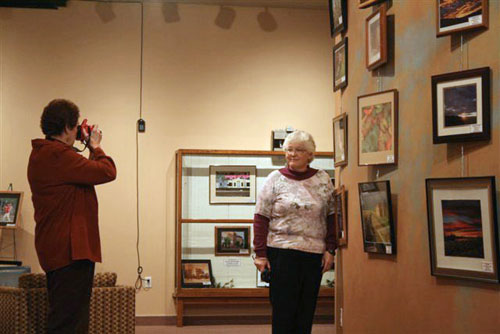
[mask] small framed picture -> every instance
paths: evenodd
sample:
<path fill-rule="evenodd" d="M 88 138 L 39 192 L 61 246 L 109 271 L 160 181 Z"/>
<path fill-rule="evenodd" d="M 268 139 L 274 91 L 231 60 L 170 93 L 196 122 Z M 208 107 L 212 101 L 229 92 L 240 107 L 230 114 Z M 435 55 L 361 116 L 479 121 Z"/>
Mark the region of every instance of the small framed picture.
<path fill-rule="evenodd" d="M 488 28 L 488 20 L 489 16 L 488 12 L 488 0 L 436 0 L 437 6 L 437 37 L 439 37 L 455 33 L 481 28 Z"/>
<path fill-rule="evenodd" d="M 359 7 L 361 9 L 366 8 L 372 6 L 377 3 L 385 0 L 358 0 L 359 2 L 358 8 Z"/>
<path fill-rule="evenodd" d="M 215 226 L 215 256 L 250 256 L 250 226 Z"/>
<path fill-rule="evenodd" d="M 398 91 L 396 89 L 366 95 L 358 97 L 358 165 L 362 166 L 371 165 L 393 165 L 397 164 L 398 112 Z"/>
<path fill-rule="evenodd" d="M 213 283 L 214 281 L 212 273 L 211 260 L 187 260 L 183 259 L 181 265 L 181 270 L 182 288 L 208 288 L 213 287 Z"/>
<path fill-rule="evenodd" d="M 331 31 L 331 36 L 334 37 L 337 33 L 345 31 L 347 28 L 347 0 L 329 0 L 330 27 Z"/>
<path fill-rule="evenodd" d="M 363 237 L 364 251 L 369 253 L 392 254 L 396 254 L 396 245 L 394 225 L 392 210 L 391 194 L 389 181 L 381 181 L 377 182 L 373 182 L 359 183 L 359 191 Z"/>
<path fill-rule="evenodd" d="M 340 188 L 336 189 L 334 193 L 335 219 L 334 219 L 336 227 L 337 235 L 337 242 L 339 247 L 347 245 L 347 194 L 343 185 Z"/>
<path fill-rule="evenodd" d="M 0 228 L 16 228 L 18 223 L 21 210 L 22 203 L 24 192 L 8 191 L 0 191 Z"/>
<path fill-rule="evenodd" d="M 496 193 L 494 176 L 480 177 L 454 178 L 426 179 L 427 206 L 429 237 L 429 243 L 431 258 L 431 274 L 435 276 L 442 276 L 475 280 L 493 283 L 499 283 L 499 240 L 496 210 Z"/>
<path fill-rule="evenodd" d="M 455 142 L 486 140 L 490 140 L 490 68 L 487 67 L 432 76 L 432 102 L 433 124 L 433 144 Z"/>
<path fill-rule="evenodd" d="M 334 75 L 334 91 L 336 91 L 347 86 L 348 74 L 348 66 L 347 62 L 348 50 L 348 39 L 346 36 L 342 41 L 335 45 L 333 49 Z"/>
<path fill-rule="evenodd" d="M 348 138 L 347 129 L 347 114 L 343 113 L 333 119 L 333 123 L 334 157 L 334 165 L 335 167 L 347 165 L 348 161 L 347 154 L 347 142 Z"/>
<path fill-rule="evenodd" d="M 235 166 L 230 165 L 226 166 L 209 166 L 210 176 L 210 204 L 254 204 L 256 201 L 256 166 Z"/>
<path fill-rule="evenodd" d="M 388 62 L 387 61 L 387 27 L 386 4 L 384 3 L 366 19 L 365 26 L 365 39 L 366 43 L 365 47 L 366 59 L 366 65 L 369 70 L 373 70 Z"/>
<path fill-rule="evenodd" d="M 262 281 L 261 276 L 261 272 L 258 271 L 260 270 L 256 270 L 257 287 L 269 287 L 270 285 L 270 284 L 264 281 Z"/>

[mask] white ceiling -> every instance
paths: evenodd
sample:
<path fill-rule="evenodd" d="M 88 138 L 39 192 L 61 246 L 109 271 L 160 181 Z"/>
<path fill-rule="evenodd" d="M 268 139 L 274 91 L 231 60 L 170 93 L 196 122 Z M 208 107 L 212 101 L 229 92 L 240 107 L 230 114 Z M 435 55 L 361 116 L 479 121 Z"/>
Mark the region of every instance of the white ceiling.
<path fill-rule="evenodd" d="M 141 2 L 146 3 L 166 3 L 189 4 L 221 5 L 228 6 L 255 7 L 284 8 L 298 8 L 321 9 L 326 9 L 328 6 L 327 0 L 77 0 L 80 1 L 109 2 L 120 2 L 124 3 L 128 2 L 139 3 Z"/>

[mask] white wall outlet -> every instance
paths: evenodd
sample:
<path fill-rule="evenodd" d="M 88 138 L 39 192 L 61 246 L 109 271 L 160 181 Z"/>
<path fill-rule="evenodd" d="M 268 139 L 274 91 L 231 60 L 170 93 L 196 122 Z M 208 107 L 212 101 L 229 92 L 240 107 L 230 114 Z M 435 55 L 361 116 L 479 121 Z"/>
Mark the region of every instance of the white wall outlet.
<path fill-rule="evenodd" d="M 152 278 L 150 276 L 143 278 L 143 284 L 144 288 L 152 288 Z"/>

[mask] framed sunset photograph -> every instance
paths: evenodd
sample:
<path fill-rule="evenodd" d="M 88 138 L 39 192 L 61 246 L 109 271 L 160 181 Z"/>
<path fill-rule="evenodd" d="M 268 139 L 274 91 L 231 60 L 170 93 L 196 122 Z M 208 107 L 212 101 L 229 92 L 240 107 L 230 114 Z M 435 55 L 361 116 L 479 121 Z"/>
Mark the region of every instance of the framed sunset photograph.
<path fill-rule="evenodd" d="M 347 62 L 348 50 L 348 39 L 346 36 L 342 41 L 335 45 L 333 49 L 333 56 L 334 78 L 334 91 L 336 91 L 347 86 L 348 76 L 348 66 Z"/>
<path fill-rule="evenodd" d="M 485 67 L 475 69 L 432 76 L 432 102 L 433 124 L 433 144 L 455 142 L 486 140 L 490 140 L 490 73 L 491 71 L 489 67 Z"/>
<path fill-rule="evenodd" d="M 435 276 L 442 276 L 475 280 L 494 283 L 500 282 L 498 261 L 499 247 L 499 240 L 496 207 L 495 177 L 490 175 L 485 177 L 447 178 L 426 179 L 426 185 L 429 243 L 431 259 L 431 274 Z"/>
<path fill-rule="evenodd" d="M 333 119 L 333 123 L 334 159 L 334 165 L 335 167 L 347 165 L 348 161 L 347 150 L 347 142 L 348 138 L 347 131 L 347 114 L 343 113 Z"/>
<path fill-rule="evenodd" d="M 489 21 L 488 0 L 436 0 L 437 4 L 437 37 L 443 36 L 459 32 L 482 28 L 487 29 Z"/>
<path fill-rule="evenodd" d="M 331 36 L 334 37 L 337 33 L 345 31 L 347 28 L 347 0 L 329 0 L 330 28 Z"/>
<path fill-rule="evenodd" d="M 384 3 L 365 20 L 365 41 L 366 43 L 365 48 L 366 66 L 369 70 L 373 70 L 388 62 L 387 61 L 387 27 L 386 4 Z"/>

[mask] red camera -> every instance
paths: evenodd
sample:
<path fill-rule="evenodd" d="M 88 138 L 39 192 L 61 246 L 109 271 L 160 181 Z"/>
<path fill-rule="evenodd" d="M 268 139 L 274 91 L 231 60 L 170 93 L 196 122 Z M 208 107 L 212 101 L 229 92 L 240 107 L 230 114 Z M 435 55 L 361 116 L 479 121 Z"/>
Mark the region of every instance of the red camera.
<path fill-rule="evenodd" d="M 92 129 L 93 131 L 94 126 L 91 126 L 87 124 L 87 119 L 84 119 L 82 123 L 82 124 L 77 126 L 77 134 L 76 139 L 82 141 L 82 142 L 86 140 L 88 138 L 84 138 L 83 135 L 83 130 L 90 136 Z"/>

